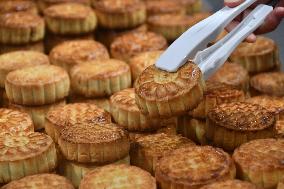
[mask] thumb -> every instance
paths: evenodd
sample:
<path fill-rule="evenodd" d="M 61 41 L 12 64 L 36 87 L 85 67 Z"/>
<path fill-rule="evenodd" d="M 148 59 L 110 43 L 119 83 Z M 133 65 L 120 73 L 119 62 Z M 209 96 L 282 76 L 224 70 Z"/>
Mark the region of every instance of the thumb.
<path fill-rule="evenodd" d="M 224 0 L 224 3 L 226 6 L 233 7 L 237 6 L 243 2 L 245 0 Z"/>

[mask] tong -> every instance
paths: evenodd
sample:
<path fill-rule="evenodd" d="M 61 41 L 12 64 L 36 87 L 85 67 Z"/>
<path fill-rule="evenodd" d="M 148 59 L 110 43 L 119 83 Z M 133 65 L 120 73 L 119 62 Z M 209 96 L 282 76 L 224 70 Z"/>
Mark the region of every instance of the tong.
<path fill-rule="evenodd" d="M 191 60 L 198 65 L 202 72 L 205 79 L 207 79 L 223 65 L 230 55 L 239 44 L 259 27 L 273 10 L 272 6 L 261 4 L 256 7 L 239 25 L 223 38 L 213 45 L 206 49 L 208 43 L 214 41 L 217 37 L 231 21 L 251 5 L 257 1 L 255 0 L 247 0 L 238 6 L 233 8 L 225 7 L 218 11 L 213 15 L 198 23 L 189 29 L 170 45 L 168 49 L 163 53 L 155 64 L 157 68 L 170 72 L 175 72 L 189 60 Z M 277 1 L 273 0 L 273 4 Z"/>

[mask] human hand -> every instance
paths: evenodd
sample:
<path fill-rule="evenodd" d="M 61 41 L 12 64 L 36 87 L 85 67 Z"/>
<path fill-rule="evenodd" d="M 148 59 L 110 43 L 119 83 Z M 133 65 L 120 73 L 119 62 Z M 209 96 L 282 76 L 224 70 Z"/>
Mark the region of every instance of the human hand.
<path fill-rule="evenodd" d="M 277 28 L 281 21 L 284 17 L 284 0 L 279 0 L 279 1 L 271 14 L 267 17 L 265 21 L 255 32 L 255 34 L 259 34 L 266 33 L 272 31 Z M 241 20 L 245 17 L 259 4 L 266 4 L 272 1 L 270 0 L 256 0 L 258 1 L 245 11 L 233 21 L 232 22 L 232 23 L 228 25 L 226 29 L 230 31 L 238 25 Z M 228 7 L 233 7 L 237 6 L 243 2 L 245 0 L 224 0 L 225 5 L 230 6 Z M 245 40 L 248 42 L 254 42 L 256 39 L 256 35 L 252 34 Z"/>

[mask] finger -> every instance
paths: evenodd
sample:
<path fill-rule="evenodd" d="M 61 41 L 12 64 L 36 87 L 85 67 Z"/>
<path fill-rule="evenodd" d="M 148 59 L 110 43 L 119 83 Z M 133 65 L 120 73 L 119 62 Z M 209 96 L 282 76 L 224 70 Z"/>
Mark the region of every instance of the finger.
<path fill-rule="evenodd" d="M 266 33 L 274 30 L 280 23 L 284 16 L 284 8 L 282 7 L 276 7 L 273 11 L 266 19 L 264 23 L 265 24 L 262 24 L 256 32 L 258 34 Z"/>
<path fill-rule="evenodd" d="M 240 23 L 237 21 L 232 21 L 226 28 L 226 29 L 229 33 L 231 31 L 236 27 L 238 27 L 236 26 Z M 256 40 L 256 36 L 254 34 L 250 34 L 246 39 L 245 41 L 251 43 L 255 42 Z"/>
<path fill-rule="evenodd" d="M 237 25 L 241 22 L 236 21 L 232 21 L 226 28 L 226 29 L 228 32 L 232 31 L 236 26 L 237 28 Z"/>
<path fill-rule="evenodd" d="M 247 37 L 245 41 L 250 43 L 254 43 L 255 42 L 257 38 L 255 34 L 253 33 L 251 34 Z"/>
<path fill-rule="evenodd" d="M 225 0 L 224 3 L 226 6 L 233 7 L 237 6 L 243 2 L 245 0 Z"/>
<path fill-rule="evenodd" d="M 277 7 L 274 9 L 275 13 L 275 14 L 278 18 L 283 19 L 284 17 L 284 7 Z M 283 0 L 283 5 L 281 6 L 284 6 L 284 2 Z"/>

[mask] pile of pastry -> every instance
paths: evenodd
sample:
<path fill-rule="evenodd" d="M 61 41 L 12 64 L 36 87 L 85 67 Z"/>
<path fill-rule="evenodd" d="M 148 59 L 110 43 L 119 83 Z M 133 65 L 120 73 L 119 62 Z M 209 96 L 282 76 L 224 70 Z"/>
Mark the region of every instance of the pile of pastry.
<path fill-rule="evenodd" d="M 39 0 L 0 0 L 0 185 L 5 189 L 158 189 L 231 189 L 284 188 L 284 96 L 284 74 L 280 70 L 280 62 L 278 48 L 274 41 L 258 35 L 256 43 L 242 43 L 232 54 L 228 61 L 211 77 L 205 82 L 198 66 L 189 61 L 176 72 L 170 73 L 157 69 L 154 64 L 169 44 L 191 26 L 210 15 L 202 10 L 201 0 Z"/>

